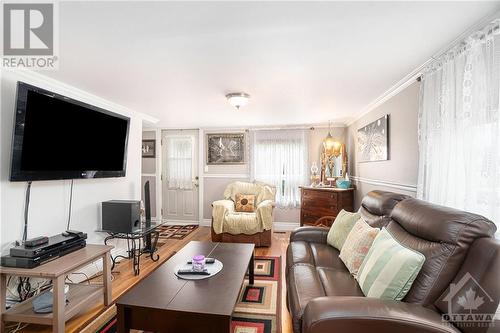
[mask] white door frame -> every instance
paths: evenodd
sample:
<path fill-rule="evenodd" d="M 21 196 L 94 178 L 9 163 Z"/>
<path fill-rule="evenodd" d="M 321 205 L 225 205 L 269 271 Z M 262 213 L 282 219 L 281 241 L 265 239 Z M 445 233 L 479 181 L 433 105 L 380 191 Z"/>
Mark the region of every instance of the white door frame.
<path fill-rule="evenodd" d="M 200 169 L 200 161 L 203 158 L 199 156 L 199 152 L 204 150 L 201 143 L 200 144 L 199 137 L 200 129 L 173 129 L 165 128 L 163 129 L 158 129 L 159 133 L 161 148 L 161 155 L 160 159 L 162 163 L 159 170 L 161 174 L 160 181 L 160 191 L 163 195 L 163 179 L 166 179 L 163 168 L 166 160 L 166 156 L 164 154 L 164 148 L 163 146 L 165 143 L 163 139 L 170 137 L 178 137 L 183 135 L 181 134 L 175 134 L 169 135 L 168 132 L 180 132 L 187 131 L 185 132 L 195 131 L 198 133 L 198 137 L 196 134 L 186 134 L 186 136 L 194 137 L 195 143 L 198 141 L 198 151 L 193 151 L 193 155 L 198 153 L 197 159 L 199 160 L 197 162 L 193 161 L 192 167 L 195 174 L 196 174 L 196 168 L 198 169 L 196 177 L 198 177 L 198 184 L 197 188 L 198 194 L 198 218 L 193 220 L 180 220 L 170 219 L 167 224 L 191 224 L 195 223 L 200 224 L 200 221 L 203 217 L 203 212 L 202 193 L 200 177 L 202 173 L 202 169 Z M 163 212 L 162 219 L 166 219 L 167 213 L 163 211 L 164 202 L 163 201 L 163 197 L 161 197 L 160 207 Z"/>
<path fill-rule="evenodd" d="M 162 190 L 161 188 L 162 182 L 161 178 L 162 172 L 161 168 L 162 164 L 161 151 L 161 130 L 154 128 L 143 128 L 142 133 L 146 132 L 150 132 L 154 133 L 154 137 L 156 150 L 155 163 L 155 174 L 150 174 L 144 173 L 141 166 L 141 183 L 142 185 L 142 176 L 154 176 L 155 180 L 155 205 L 156 209 L 155 214 L 155 219 L 162 219 L 162 213 L 161 209 L 162 205 Z M 142 199 L 144 189 L 141 185 L 140 193 Z M 141 164 L 142 162 L 142 156 L 141 158 Z"/>
<path fill-rule="evenodd" d="M 198 131 L 198 147 L 199 151 L 198 156 L 198 169 L 199 185 L 198 189 L 199 193 L 199 226 L 208 225 L 204 221 L 204 185 L 205 163 L 205 131 L 201 127 Z"/>

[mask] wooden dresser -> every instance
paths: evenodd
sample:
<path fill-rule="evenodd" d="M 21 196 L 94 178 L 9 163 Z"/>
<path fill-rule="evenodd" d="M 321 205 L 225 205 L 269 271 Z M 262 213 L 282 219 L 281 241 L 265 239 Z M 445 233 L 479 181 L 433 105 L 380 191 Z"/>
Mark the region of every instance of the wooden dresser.
<path fill-rule="evenodd" d="M 339 212 L 343 209 L 347 211 L 353 211 L 354 194 L 354 189 L 327 188 L 309 187 L 305 186 L 301 188 L 301 206 L 300 225 L 316 225 L 316 221 L 322 217 L 327 216 L 336 217 Z M 329 227 L 333 223 L 332 219 L 331 220 L 323 221 L 323 225 Z"/>

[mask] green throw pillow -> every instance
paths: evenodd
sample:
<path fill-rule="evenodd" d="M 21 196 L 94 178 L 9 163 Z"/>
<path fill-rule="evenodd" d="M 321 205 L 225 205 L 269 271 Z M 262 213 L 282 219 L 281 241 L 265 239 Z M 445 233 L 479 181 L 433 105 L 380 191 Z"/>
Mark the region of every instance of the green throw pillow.
<path fill-rule="evenodd" d="M 328 233 L 327 238 L 327 243 L 340 251 L 348 235 L 352 229 L 355 224 L 361 217 L 359 213 L 353 213 L 341 210 L 337 216 Z"/>
<path fill-rule="evenodd" d="M 425 256 L 418 252 L 403 246 L 397 242 L 384 227 L 375 239 L 359 270 L 357 277 L 358 282 L 365 296 L 383 299 L 402 300 L 409 291 L 425 260 Z"/>

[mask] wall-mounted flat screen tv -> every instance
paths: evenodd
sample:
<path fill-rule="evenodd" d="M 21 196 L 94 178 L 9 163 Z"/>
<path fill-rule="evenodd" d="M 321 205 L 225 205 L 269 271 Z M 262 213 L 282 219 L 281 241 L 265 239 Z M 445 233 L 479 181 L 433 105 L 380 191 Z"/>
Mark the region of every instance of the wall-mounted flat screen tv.
<path fill-rule="evenodd" d="M 128 134 L 130 119 L 127 117 L 18 81 L 11 160 L 10 181 L 26 181 L 92 178 L 121 177 L 125 176 L 126 170 Z"/>

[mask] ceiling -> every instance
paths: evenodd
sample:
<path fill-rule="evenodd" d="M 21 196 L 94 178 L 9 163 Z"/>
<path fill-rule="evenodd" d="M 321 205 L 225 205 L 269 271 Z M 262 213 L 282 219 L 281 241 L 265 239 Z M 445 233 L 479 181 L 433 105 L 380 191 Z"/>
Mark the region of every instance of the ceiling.
<path fill-rule="evenodd" d="M 306 124 L 333 121 L 344 122 L 354 118 L 367 105 L 471 26 L 484 17 L 500 9 L 500 2 L 242 2 L 87 2 L 60 2 L 60 70 L 44 73 L 56 79 L 132 109 L 159 118 L 158 126 L 166 128 L 227 127 Z M 249 105 L 237 112 L 225 99 L 225 93 L 242 90 L 252 96 Z"/>

